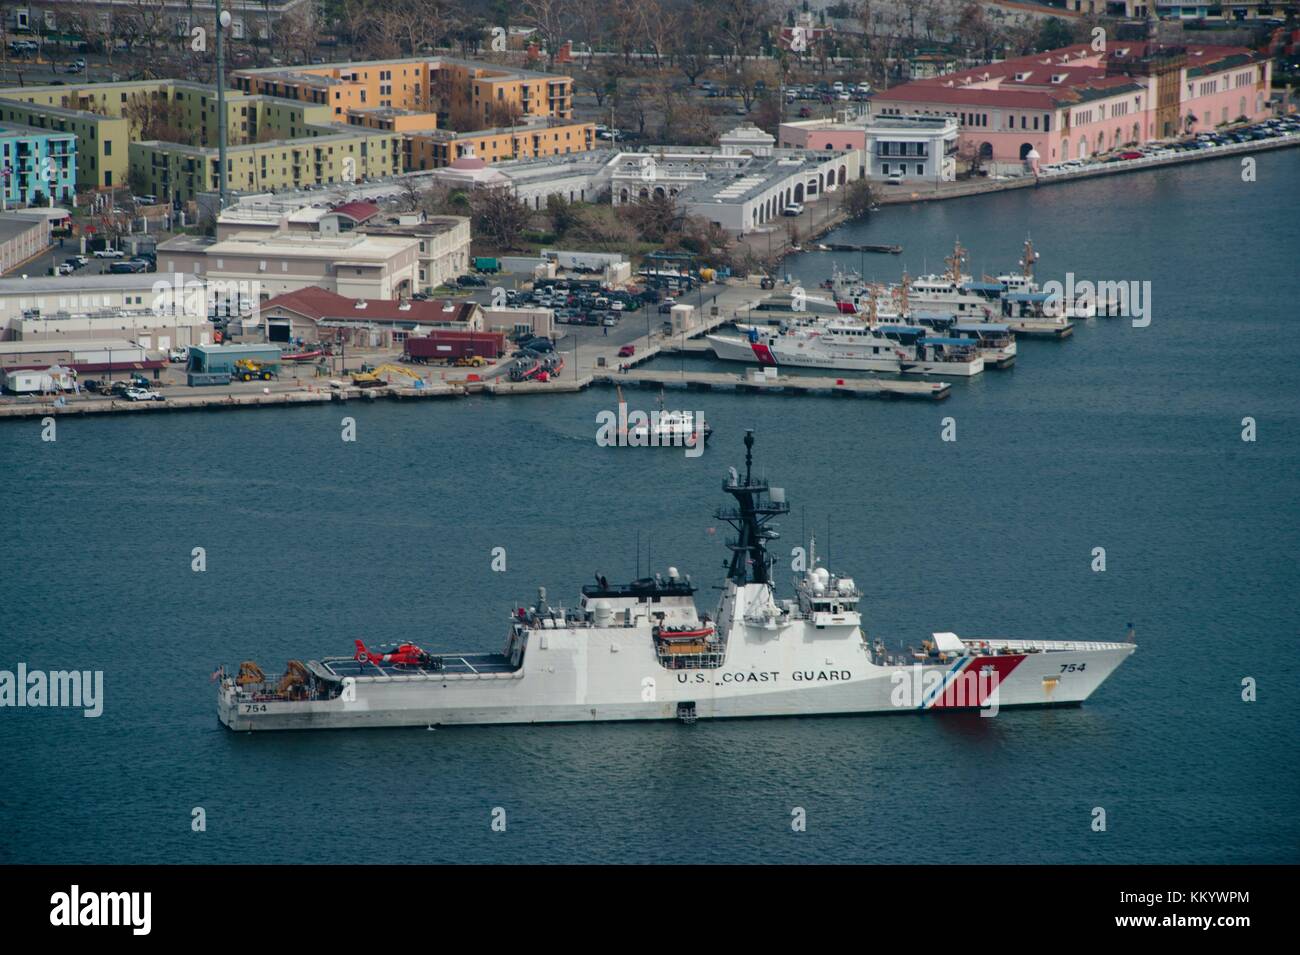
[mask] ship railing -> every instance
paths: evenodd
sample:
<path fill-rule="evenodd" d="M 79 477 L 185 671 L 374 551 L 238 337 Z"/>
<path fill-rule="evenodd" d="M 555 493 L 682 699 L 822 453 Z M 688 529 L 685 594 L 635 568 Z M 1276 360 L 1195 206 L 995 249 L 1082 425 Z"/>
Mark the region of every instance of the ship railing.
<path fill-rule="evenodd" d="M 684 669 L 715 669 L 721 667 L 725 661 L 725 645 L 720 644 L 716 647 L 697 653 L 672 653 L 659 649 L 657 655 L 659 662 L 664 668 L 673 670 Z"/>
<path fill-rule="evenodd" d="M 1131 643 L 1095 641 L 1067 641 L 1020 640 L 993 638 L 982 638 L 978 639 L 966 639 L 962 641 L 966 646 L 985 652 L 1012 652 L 1089 651 L 1120 649 L 1135 646 Z"/>

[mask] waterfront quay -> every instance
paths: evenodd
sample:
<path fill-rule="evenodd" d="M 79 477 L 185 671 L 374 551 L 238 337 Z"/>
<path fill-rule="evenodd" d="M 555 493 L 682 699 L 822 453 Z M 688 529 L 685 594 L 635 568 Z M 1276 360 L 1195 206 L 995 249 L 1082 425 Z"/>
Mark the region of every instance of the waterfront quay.
<path fill-rule="evenodd" d="M 1290 148 L 1300 146 L 1300 133 L 1286 133 L 1271 139 L 1221 145 L 1191 152 L 1181 152 L 1168 156 L 1145 156 L 1135 159 L 1092 163 L 1075 168 L 1043 171 L 1037 175 L 1032 174 L 970 179 L 919 186 L 912 184 L 879 187 L 879 205 L 895 205 L 953 199 L 1011 190 L 1061 184 L 1087 179 L 1146 171 L 1246 154 Z"/>

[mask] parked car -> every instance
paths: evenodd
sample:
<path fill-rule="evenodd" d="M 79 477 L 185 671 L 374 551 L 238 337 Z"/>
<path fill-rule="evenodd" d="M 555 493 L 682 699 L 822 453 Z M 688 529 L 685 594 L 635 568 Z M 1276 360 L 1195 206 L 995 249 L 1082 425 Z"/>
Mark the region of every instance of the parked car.
<path fill-rule="evenodd" d="M 76 267 L 69 263 L 65 262 L 54 267 L 54 274 L 62 276 L 63 275 L 70 275 L 74 272 Z"/>
<path fill-rule="evenodd" d="M 463 275 L 457 278 L 457 284 L 462 287 L 468 287 L 473 286 L 477 287 L 486 286 L 486 280 L 476 275 Z"/>
<path fill-rule="evenodd" d="M 136 387 L 126 389 L 125 396 L 128 400 L 135 401 L 161 401 L 165 400 L 163 395 L 155 391 L 149 389 Z"/>
<path fill-rule="evenodd" d="M 83 268 L 88 262 L 87 256 L 81 255 L 76 255 L 70 257 L 65 260 L 65 264 L 70 265 L 74 269 Z"/>
<path fill-rule="evenodd" d="M 618 351 L 618 357 L 632 357 L 635 353 L 635 345 L 631 344 L 628 344 L 621 347 Z"/>
<path fill-rule="evenodd" d="M 797 202 L 793 202 L 788 204 L 783 208 L 782 213 L 785 216 L 798 216 L 804 211 L 804 207 L 802 203 Z"/>
<path fill-rule="evenodd" d="M 188 347 L 171 348 L 168 353 L 168 361 L 174 363 L 182 363 L 188 361 L 189 351 Z"/>
<path fill-rule="evenodd" d="M 65 68 L 65 71 L 69 73 L 80 73 L 86 70 L 87 65 L 85 59 L 79 58 L 68 63 Z"/>
<path fill-rule="evenodd" d="M 107 248 L 105 249 L 97 250 L 92 253 L 93 257 L 102 259 L 109 258 L 122 258 L 125 254 L 122 250 Z"/>

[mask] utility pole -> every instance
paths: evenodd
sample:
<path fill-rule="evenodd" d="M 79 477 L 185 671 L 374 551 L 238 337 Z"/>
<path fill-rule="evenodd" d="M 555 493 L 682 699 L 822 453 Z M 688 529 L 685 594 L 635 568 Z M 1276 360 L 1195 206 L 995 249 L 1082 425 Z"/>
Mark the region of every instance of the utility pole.
<path fill-rule="evenodd" d="M 222 0 L 215 0 L 216 24 L 216 72 L 217 94 L 219 167 L 218 172 L 219 210 L 224 210 L 227 202 L 227 121 L 224 90 L 225 81 L 224 72 L 224 30 L 231 20 L 230 14 L 222 9 Z"/>

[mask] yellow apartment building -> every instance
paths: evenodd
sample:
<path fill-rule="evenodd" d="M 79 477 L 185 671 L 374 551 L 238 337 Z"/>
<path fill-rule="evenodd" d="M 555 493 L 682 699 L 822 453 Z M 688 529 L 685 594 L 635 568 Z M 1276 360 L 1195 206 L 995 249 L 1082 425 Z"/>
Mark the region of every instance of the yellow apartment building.
<path fill-rule="evenodd" d="M 277 67 L 236 71 L 232 76 L 232 84 L 246 93 L 287 98 L 329 106 L 340 123 L 352 110 L 381 107 L 455 115 L 461 110 L 490 127 L 494 111 L 515 110 L 520 117 L 571 118 L 573 105 L 573 80 L 566 76 L 443 57 L 423 57 L 381 61 L 367 61 L 289 68 Z"/>

